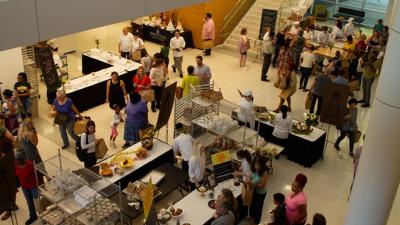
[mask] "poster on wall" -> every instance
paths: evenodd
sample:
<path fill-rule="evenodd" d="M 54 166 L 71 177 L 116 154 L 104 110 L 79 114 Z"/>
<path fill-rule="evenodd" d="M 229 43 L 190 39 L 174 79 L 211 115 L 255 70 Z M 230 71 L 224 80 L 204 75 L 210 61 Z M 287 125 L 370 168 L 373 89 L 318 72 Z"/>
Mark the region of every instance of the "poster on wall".
<path fill-rule="evenodd" d="M 259 40 L 262 40 L 264 35 L 266 31 L 266 28 L 269 27 L 271 31 L 275 31 L 275 28 L 277 16 L 278 11 L 277 10 L 267 9 L 263 9 L 261 17 L 261 20 L 259 34 Z"/>
<path fill-rule="evenodd" d="M 61 83 L 59 79 L 56 67 L 53 58 L 52 51 L 50 47 L 45 47 L 47 48 L 40 49 L 38 55 L 38 62 L 41 69 L 44 81 L 49 92 L 50 92 L 57 90 L 60 86 L 61 88 Z"/>
<path fill-rule="evenodd" d="M 349 93 L 349 87 L 346 85 L 342 85 L 331 83 L 329 83 L 325 88 L 323 99 L 320 121 L 334 125 L 338 127 L 342 126 L 344 122 L 344 118 L 346 113 L 347 101 Z"/>

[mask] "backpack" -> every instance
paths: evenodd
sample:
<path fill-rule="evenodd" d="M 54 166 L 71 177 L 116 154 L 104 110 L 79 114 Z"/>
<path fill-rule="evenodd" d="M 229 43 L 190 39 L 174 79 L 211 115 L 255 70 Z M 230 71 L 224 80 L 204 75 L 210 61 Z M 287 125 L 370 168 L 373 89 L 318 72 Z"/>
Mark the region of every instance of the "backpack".
<path fill-rule="evenodd" d="M 83 149 L 81 145 L 81 140 L 82 136 L 80 136 L 80 140 L 77 142 L 76 143 L 76 154 L 79 160 L 82 162 L 86 161 L 87 155 L 87 149 Z M 86 134 L 86 145 L 88 142 L 88 134 Z"/>

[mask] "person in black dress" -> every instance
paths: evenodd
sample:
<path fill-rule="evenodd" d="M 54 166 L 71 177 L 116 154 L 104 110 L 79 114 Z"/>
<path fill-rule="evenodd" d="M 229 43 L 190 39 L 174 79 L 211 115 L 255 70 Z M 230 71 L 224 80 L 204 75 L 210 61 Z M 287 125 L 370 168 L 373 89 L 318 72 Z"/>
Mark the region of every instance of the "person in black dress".
<path fill-rule="evenodd" d="M 113 105 L 116 104 L 120 106 L 123 109 L 126 105 L 125 99 L 127 99 L 127 95 L 125 87 L 125 83 L 121 80 L 120 80 L 117 72 L 112 72 L 111 74 L 111 78 L 107 83 L 106 98 L 106 102 L 109 102 L 109 105 L 111 109 L 113 109 Z"/>

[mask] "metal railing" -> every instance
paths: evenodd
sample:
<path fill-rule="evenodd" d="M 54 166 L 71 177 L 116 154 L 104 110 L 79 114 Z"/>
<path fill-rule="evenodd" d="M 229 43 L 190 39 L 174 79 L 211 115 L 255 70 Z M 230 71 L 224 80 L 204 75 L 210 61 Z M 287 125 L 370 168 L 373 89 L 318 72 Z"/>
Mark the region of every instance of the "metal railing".
<path fill-rule="evenodd" d="M 224 19 L 223 21 L 223 25 L 221 29 L 221 36 L 224 42 L 226 39 L 236 26 L 246 14 L 256 1 L 257 0 L 238 0 Z"/>

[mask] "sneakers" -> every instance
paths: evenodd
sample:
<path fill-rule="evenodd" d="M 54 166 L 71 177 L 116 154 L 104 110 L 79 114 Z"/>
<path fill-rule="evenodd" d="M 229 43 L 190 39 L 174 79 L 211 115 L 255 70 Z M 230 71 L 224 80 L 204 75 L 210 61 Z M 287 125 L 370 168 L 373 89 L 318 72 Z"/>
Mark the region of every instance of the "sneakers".
<path fill-rule="evenodd" d="M 36 217 L 30 218 L 25 222 L 25 225 L 30 225 L 31 224 L 38 219 L 37 215 Z"/>

